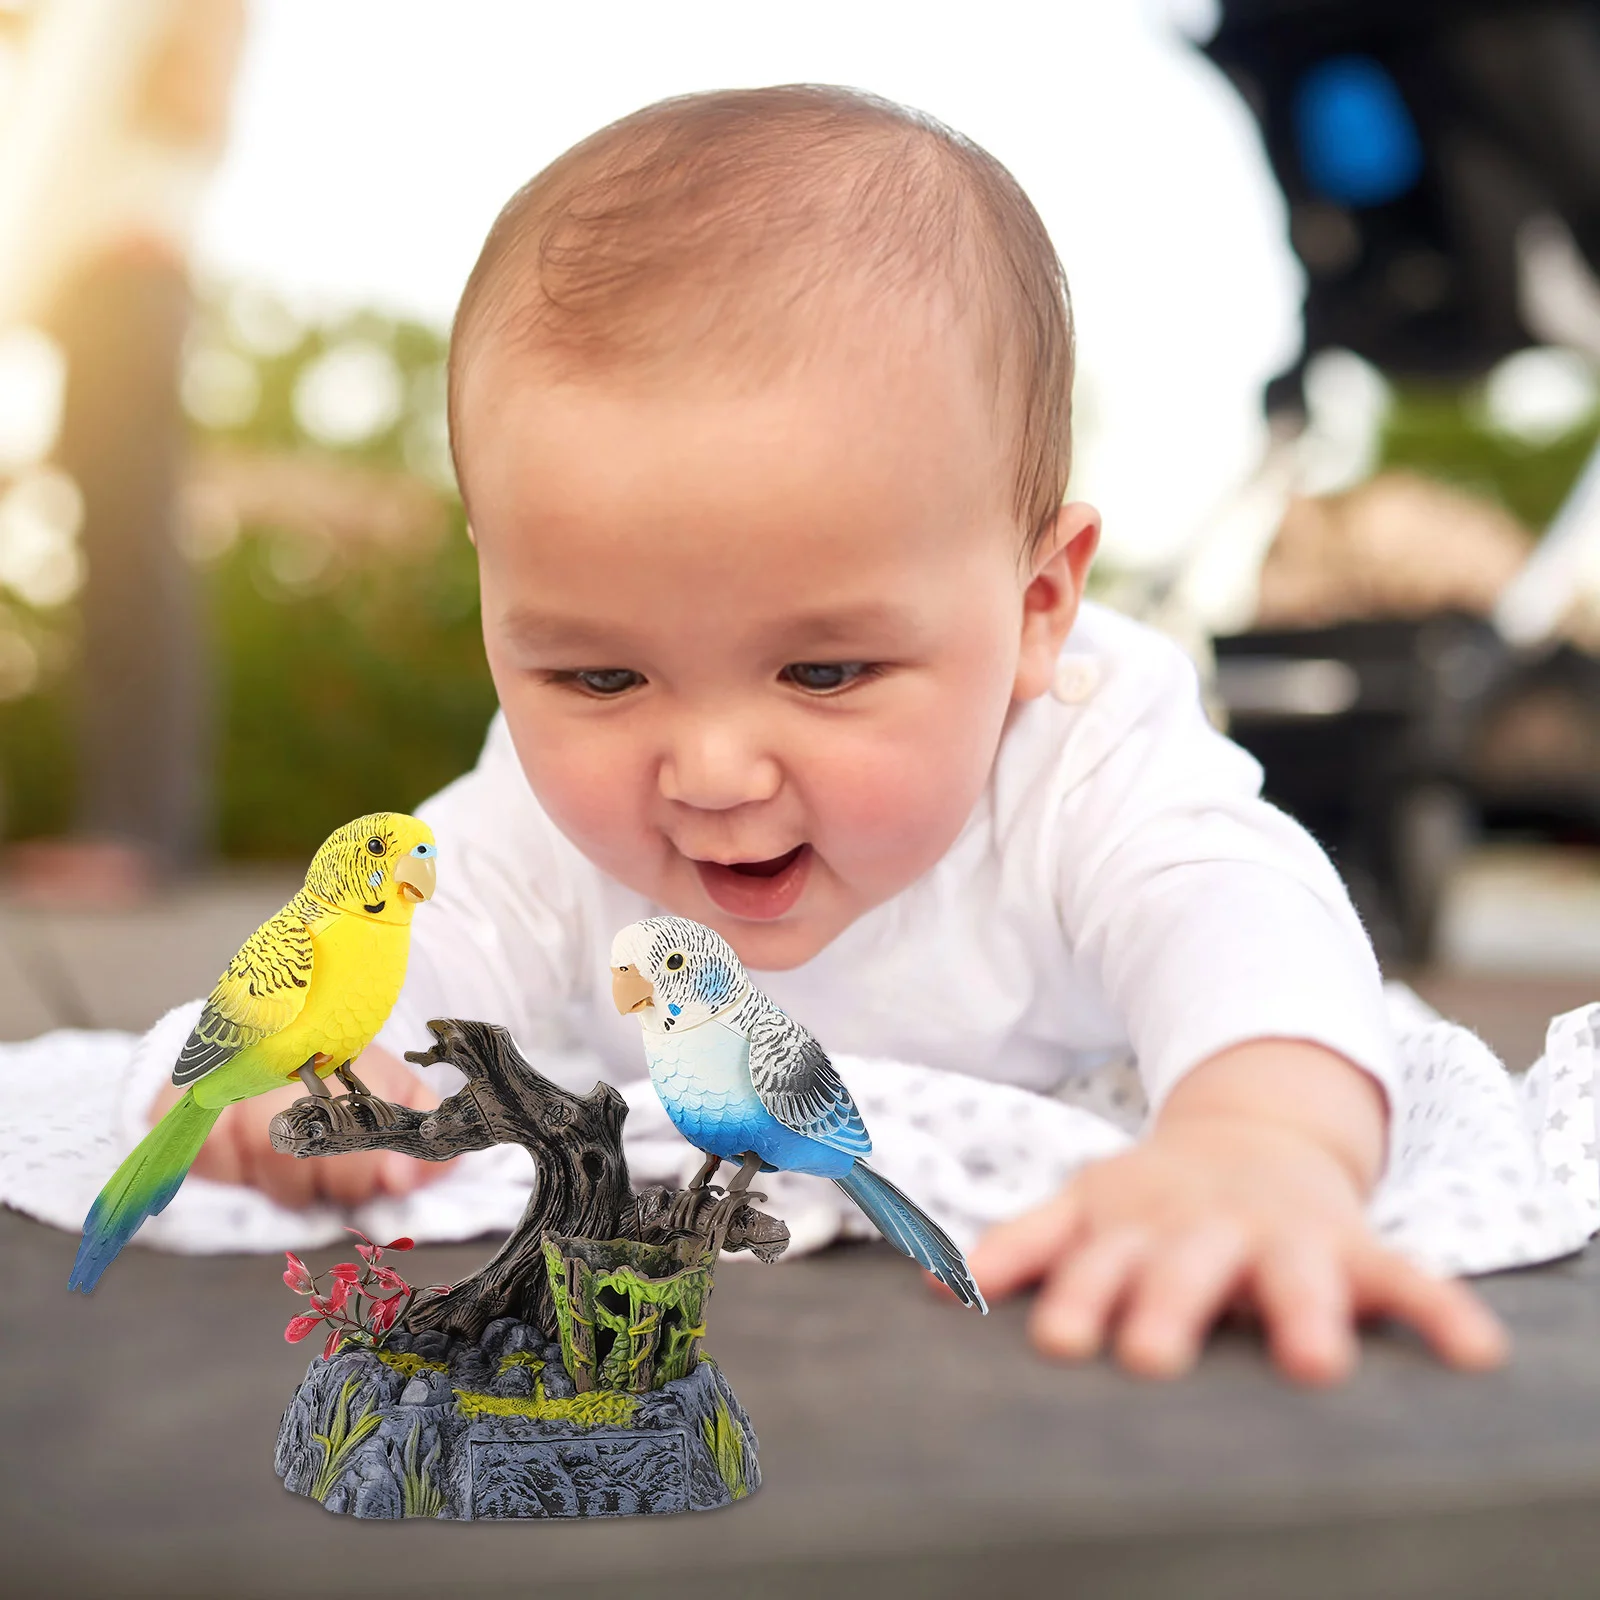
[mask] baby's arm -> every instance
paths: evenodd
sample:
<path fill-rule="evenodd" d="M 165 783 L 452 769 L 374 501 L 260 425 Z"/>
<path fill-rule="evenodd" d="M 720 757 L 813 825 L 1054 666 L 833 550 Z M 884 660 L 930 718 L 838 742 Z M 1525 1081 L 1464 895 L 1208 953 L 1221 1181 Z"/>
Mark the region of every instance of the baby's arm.
<path fill-rule="evenodd" d="M 1279 1366 L 1302 1381 L 1335 1381 L 1354 1361 L 1356 1318 L 1391 1313 L 1416 1326 L 1449 1361 L 1481 1367 L 1504 1357 L 1505 1334 L 1466 1287 L 1430 1278 L 1383 1248 L 1365 1223 L 1365 1205 L 1383 1164 L 1398 1064 L 1375 958 L 1333 867 L 1305 832 L 1259 798 L 1260 767 L 1208 725 L 1191 667 L 1173 647 L 1127 621 L 1086 611 L 1083 642 L 1106 666 L 1101 685 L 1081 710 L 1050 709 L 1059 743 L 1039 852 L 1075 966 L 1097 979 L 1111 1011 L 1123 1021 L 1155 1115 L 1138 1147 L 1082 1170 L 1055 1201 L 987 1236 L 972 1261 L 984 1293 L 995 1299 L 1042 1280 L 1031 1331 L 1045 1351 L 1086 1357 L 1113 1336 L 1118 1357 L 1137 1372 L 1174 1375 L 1192 1364 L 1207 1326 L 1239 1300 L 1260 1312 Z"/>
<path fill-rule="evenodd" d="M 970 1261 L 984 1294 L 994 1301 L 1037 1281 L 1043 1284 L 1030 1323 L 1034 1343 L 1047 1353 L 1073 1359 L 1091 1358 L 1113 1335 L 1117 1357 L 1130 1370 L 1153 1377 L 1176 1376 L 1192 1366 L 1209 1325 L 1241 1301 L 1261 1316 L 1273 1357 L 1287 1375 L 1309 1384 L 1338 1381 L 1356 1361 L 1355 1319 L 1383 1314 L 1411 1324 L 1452 1364 L 1466 1368 L 1495 1367 L 1507 1356 L 1507 1336 L 1488 1308 L 1460 1282 L 1431 1277 L 1380 1245 L 1365 1222 L 1364 1207 L 1382 1165 L 1387 1113 L 1383 1092 L 1369 1076 L 1326 1047 L 1289 1039 L 1258 1039 L 1226 1049 L 1192 1070 L 1173 1088 L 1146 1138 L 1129 1152 L 1086 1167 L 1052 1202 L 988 1233 Z"/>
<path fill-rule="evenodd" d="M 267 1129 L 274 1115 L 307 1092 L 297 1080 L 282 1088 L 235 1104 L 222 1111 L 191 1170 L 214 1181 L 257 1188 L 285 1207 L 301 1209 L 323 1200 L 345 1207 L 358 1205 L 380 1195 L 403 1195 L 443 1175 L 449 1164 L 424 1162 L 393 1152 L 373 1151 L 303 1159 L 273 1151 Z M 379 1098 L 425 1110 L 433 1109 L 440 1100 L 421 1079 L 387 1051 L 373 1045 L 359 1057 L 355 1069 L 364 1084 Z M 149 1121 L 156 1122 L 185 1091 L 168 1083 L 150 1106 Z"/>

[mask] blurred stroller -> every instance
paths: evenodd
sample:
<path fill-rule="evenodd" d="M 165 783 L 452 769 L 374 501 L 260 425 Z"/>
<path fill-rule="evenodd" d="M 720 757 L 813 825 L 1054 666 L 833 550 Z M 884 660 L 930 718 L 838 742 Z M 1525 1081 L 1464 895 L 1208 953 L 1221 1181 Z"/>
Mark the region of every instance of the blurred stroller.
<path fill-rule="evenodd" d="M 1594 0 L 1222 0 L 1220 26 L 1205 48 L 1252 108 L 1289 209 L 1291 241 L 1307 275 L 1303 354 L 1268 387 L 1266 402 L 1280 439 L 1305 424 L 1307 367 L 1328 350 L 1349 350 L 1390 376 L 1454 383 L 1481 377 L 1506 356 L 1536 344 L 1567 344 L 1600 361 L 1600 10 Z M 1234 736 L 1264 763 L 1268 795 L 1303 820 L 1333 852 L 1385 955 L 1419 962 L 1431 952 L 1441 889 L 1460 854 L 1486 820 L 1600 838 L 1600 662 L 1560 639 L 1587 552 L 1600 545 L 1600 451 L 1537 548 L 1481 617 L 1452 612 L 1348 618 L 1334 625 L 1225 632 L 1214 640 L 1218 691 Z M 1533 759 L 1524 736 L 1531 705 L 1543 720 Z"/>

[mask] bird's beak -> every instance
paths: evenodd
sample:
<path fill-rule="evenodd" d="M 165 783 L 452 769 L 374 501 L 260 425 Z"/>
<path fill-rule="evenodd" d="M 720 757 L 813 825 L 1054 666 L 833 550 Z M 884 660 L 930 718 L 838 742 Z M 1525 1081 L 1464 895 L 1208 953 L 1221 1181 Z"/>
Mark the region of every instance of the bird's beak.
<path fill-rule="evenodd" d="M 407 855 L 400 860 L 393 869 L 393 876 L 402 898 L 417 904 L 429 900 L 435 892 L 437 879 L 435 859 Z"/>
<path fill-rule="evenodd" d="M 653 1006 L 653 985 L 636 967 L 630 966 L 612 967 L 612 986 L 614 1002 L 619 1013 L 625 1015 Z"/>

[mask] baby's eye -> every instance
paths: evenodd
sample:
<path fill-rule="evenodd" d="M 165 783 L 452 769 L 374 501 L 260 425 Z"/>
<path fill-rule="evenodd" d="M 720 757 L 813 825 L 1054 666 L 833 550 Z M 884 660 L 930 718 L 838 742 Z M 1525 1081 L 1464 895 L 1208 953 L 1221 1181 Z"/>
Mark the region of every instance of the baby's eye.
<path fill-rule="evenodd" d="M 642 675 L 632 669 L 610 668 L 606 669 L 588 669 L 556 674 L 557 679 L 574 683 L 587 692 L 596 696 L 609 697 L 618 695 L 645 682 Z"/>
<path fill-rule="evenodd" d="M 859 662 L 836 663 L 792 663 L 785 667 L 780 675 L 808 693 L 821 694 L 836 692 L 870 675 L 872 670 L 870 664 Z"/>

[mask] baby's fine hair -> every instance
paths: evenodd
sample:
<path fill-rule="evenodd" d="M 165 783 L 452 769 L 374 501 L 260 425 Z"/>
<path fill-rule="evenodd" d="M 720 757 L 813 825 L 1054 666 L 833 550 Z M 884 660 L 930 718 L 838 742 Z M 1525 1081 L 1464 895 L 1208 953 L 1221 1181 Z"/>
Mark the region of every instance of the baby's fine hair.
<path fill-rule="evenodd" d="M 450 426 L 459 467 L 463 376 L 486 344 L 530 352 L 564 372 L 637 371 L 690 350 L 761 365 L 841 297 L 944 297 L 959 314 L 976 313 L 998 400 L 1015 414 L 1014 510 L 1031 544 L 1044 531 L 1065 497 L 1071 456 L 1072 316 L 1065 275 L 1040 217 L 1011 173 L 986 151 L 927 115 L 855 90 L 821 84 L 692 94 L 651 105 L 600 130 L 559 157 L 517 192 L 498 215 L 468 282 L 455 317 L 450 354 Z"/>

